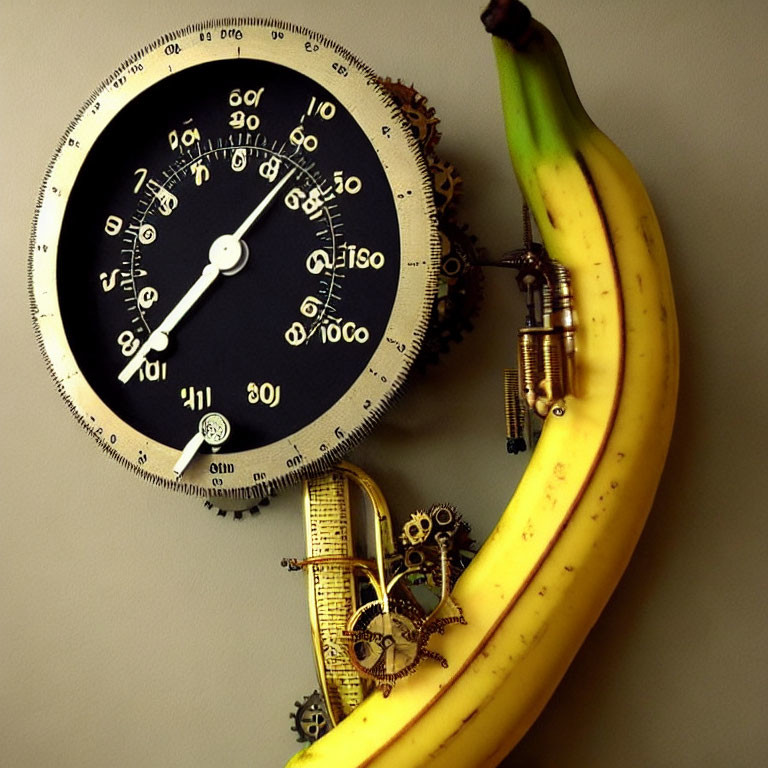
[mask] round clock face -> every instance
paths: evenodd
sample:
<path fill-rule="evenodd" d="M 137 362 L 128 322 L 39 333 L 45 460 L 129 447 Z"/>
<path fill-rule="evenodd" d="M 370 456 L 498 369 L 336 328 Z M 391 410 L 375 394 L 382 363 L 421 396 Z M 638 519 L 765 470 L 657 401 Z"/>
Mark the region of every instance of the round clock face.
<path fill-rule="evenodd" d="M 112 454 L 153 480 L 192 492 L 260 494 L 335 462 L 372 425 L 402 381 L 421 344 L 436 280 L 438 252 L 429 181 L 421 155 L 400 115 L 370 71 L 340 47 L 307 30 L 272 21 L 214 21 L 170 35 L 130 59 L 93 95 L 69 129 L 45 179 L 33 235 L 30 272 L 34 319 L 43 350 L 57 384 L 78 418 Z"/>

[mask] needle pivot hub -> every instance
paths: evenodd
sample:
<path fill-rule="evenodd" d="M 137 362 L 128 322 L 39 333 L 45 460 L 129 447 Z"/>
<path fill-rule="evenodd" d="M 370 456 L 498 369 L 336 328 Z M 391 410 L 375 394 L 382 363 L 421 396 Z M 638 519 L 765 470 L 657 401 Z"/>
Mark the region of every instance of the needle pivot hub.
<path fill-rule="evenodd" d="M 221 274 L 228 276 L 236 274 L 244 268 L 248 260 L 249 252 L 246 243 L 231 234 L 223 234 L 214 241 L 209 250 L 209 262 L 215 266 Z"/>
<path fill-rule="evenodd" d="M 217 452 L 219 448 L 228 438 L 230 434 L 230 424 L 227 418 L 218 412 L 209 412 L 200 419 L 197 431 L 184 447 L 173 469 L 175 477 L 178 481 L 205 442 L 212 447 L 213 452 Z"/>
<path fill-rule="evenodd" d="M 199 431 L 205 442 L 214 447 L 222 445 L 227 439 L 230 433 L 230 424 L 227 418 L 221 414 L 216 412 L 210 412 L 202 417 L 199 423 Z"/>

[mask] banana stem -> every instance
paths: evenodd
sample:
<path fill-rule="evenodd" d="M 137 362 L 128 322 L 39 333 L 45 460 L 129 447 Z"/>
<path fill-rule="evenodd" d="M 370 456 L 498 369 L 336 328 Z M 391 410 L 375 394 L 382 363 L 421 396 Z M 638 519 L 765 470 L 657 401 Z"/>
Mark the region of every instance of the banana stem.
<path fill-rule="evenodd" d="M 562 51 L 556 39 L 548 29 L 532 17 L 526 6 L 516 0 L 492 0 L 482 16 L 486 28 L 493 36 L 494 51 L 498 60 L 502 105 L 505 115 L 508 142 L 518 178 L 522 181 L 527 169 L 521 164 L 542 156 L 572 155 L 584 130 L 593 129 L 594 125 L 582 105 L 574 86 Z"/>

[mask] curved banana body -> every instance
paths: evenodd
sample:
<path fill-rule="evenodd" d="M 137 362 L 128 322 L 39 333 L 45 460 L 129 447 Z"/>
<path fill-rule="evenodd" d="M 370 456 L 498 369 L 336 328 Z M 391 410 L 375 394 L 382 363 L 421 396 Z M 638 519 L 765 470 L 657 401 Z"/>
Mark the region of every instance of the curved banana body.
<path fill-rule="evenodd" d="M 375 693 L 336 728 L 290 761 L 289 766 L 487 767 L 498 764 L 523 735 L 544 706 L 604 606 L 629 560 L 650 508 L 666 456 L 674 418 L 678 377 L 678 344 L 675 311 L 664 245 L 652 205 L 632 166 L 610 140 L 595 127 L 580 104 L 556 39 L 518 3 L 507 2 L 499 12 L 493 4 L 483 17 L 494 38 L 510 152 L 518 180 L 550 256 L 569 269 L 576 319 L 573 392 L 566 396 L 564 414 L 547 416 L 541 437 L 525 473 L 499 523 L 455 587 L 454 596 L 463 609 L 467 625 L 433 638 L 429 646 L 449 660 L 448 668 L 429 663 L 397 686 L 387 701 Z"/>

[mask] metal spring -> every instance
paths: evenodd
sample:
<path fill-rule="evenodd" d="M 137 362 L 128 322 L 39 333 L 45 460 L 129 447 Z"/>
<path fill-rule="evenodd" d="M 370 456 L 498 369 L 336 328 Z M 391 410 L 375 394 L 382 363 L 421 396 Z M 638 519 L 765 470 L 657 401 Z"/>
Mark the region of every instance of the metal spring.
<path fill-rule="evenodd" d="M 553 292 L 547 282 L 544 282 L 541 289 L 542 313 L 542 321 L 545 326 L 549 326 L 551 322 L 551 316 L 554 306 L 554 301 Z"/>
<path fill-rule="evenodd" d="M 557 325 L 561 325 L 567 331 L 572 333 L 574 329 L 573 322 L 573 307 L 570 278 L 566 269 L 561 264 L 553 264 L 556 280 L 554 287 L 553 305 L 552 310 L 559 315 Z"/>
<path fill-rule="evenodd" d="M 525 431 L 525 414 L 519 393 L 519 377 L 517 369 L 505 368 L 504 373 L 504 400 L 507 446 L 507 451 L 514 454 L 526 450 Z"/>
<path fill-rule="evenodd" d="M 524 247 L 530 251 L 533 242 L 532 225 L 530 210 L 527 204 L 523 203 L 522 207 L 523 229 L 523 233 Z"/>

